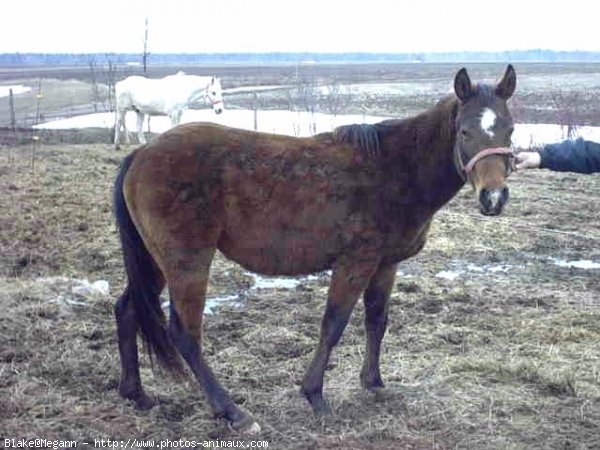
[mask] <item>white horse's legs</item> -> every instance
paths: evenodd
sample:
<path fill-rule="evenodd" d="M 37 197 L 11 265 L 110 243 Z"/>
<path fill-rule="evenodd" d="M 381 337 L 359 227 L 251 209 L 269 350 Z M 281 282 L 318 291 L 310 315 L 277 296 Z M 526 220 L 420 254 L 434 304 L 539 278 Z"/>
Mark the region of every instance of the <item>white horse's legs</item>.
<path fill-rule="evenodd" d="M 117 108 L 115 112 L 114 143 L 117 150 L 120 146 L 120 133 L 122 127 L 125 134 L 125 139 L 127 144 L 129 144 L 129 136 L 127 130 L 125 121 L 126 115 L 126 110 L 120 110 Z"/>
<path fill-rule="evenodd" d="M 119 149 L 119 145 L 120 143 L 119 139 L 120 125 L 120 115 L 118 109 L 115 109 L 115 115 L 114 134 L 114 138 L 113 142 L 115 146 L 116 149 Z"/>
<path fill-rule="evenodd" d="M 137 127 L 138 139 L 140 144 L 145 144 L 146 142 L 145 136 L 143 130 L 144 120 L 146 115 L 140 112 L 137 112 Z"/>
<path fill-rule="evenodd" d="M 126 118 L 127 114 L 127 110 L 123 110 L 121 113 L 121 120 L 124 134 L 125 138 L 125 142 L 128 146 L 130 143 L 130 137 L 129 132 L 127 128 Z"/>

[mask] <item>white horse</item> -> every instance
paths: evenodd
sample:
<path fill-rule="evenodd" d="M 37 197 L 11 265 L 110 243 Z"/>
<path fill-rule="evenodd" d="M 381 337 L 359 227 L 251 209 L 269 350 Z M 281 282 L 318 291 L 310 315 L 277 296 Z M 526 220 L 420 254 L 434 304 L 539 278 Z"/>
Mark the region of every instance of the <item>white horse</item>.
<path fill-rule="evenodd" d="M 180 72 L 160 79 L 150 79 L 140 76 L 131 76 L 115 84 L 115 95 L 116 101 L 115 116 L 115 132 L 114 141 L 115 147 L 119 148 L 120 141 L 119 137 L 121 129 L 125 130 L 125 143 L 130 144 L 125 118 L 127 111 L 135 111 L 137 115 L 137 131 L 139 143 L 145 143 L 146 141 L 143 131 L 144 116 L 165 115 L 170 117 L 172 126 L 179 125 L 183 111 L 188 108 L 189 104 L 203 98 L 211 105 L 216 114 L 220 114 L 224 108 L 221 84 L 219 79 L 215 77 L 193 76 Z"/>

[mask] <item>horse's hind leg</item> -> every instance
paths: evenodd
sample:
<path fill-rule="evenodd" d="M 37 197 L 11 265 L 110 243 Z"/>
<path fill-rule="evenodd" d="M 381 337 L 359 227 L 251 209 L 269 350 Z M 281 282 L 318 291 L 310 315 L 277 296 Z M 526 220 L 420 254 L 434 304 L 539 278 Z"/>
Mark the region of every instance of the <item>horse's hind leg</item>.
<path fill-rule="evenodd" d="M 171 313 L 169 329 L 173 342 L 192 370 L 216 415 L 227 420 L 234 429 L 250 433 L 258 432 L 260 428 L 249 415 L 238 407 L 231 399 L 228 393 L 221 385 L 204 359 L 202 352 L 202 320 L 210 265 L 214 252 L 214 248 L 197 251 L 197 256 L 190 258 L 189 252 L 181 259 L 173 262 L 173 270 L 168 270 L 167 279 L 171 297 Z"/>
<path fill-rule="evenodd" d="M 361 261 L 354 261 L 339 261 L 334 265 L 328 296 L 326 308 L 322 321 L 320 338 L 317 350 L 302 382 L 301 390 L 311 405 L 316 414 L 328 413 L 330 409 L 323 397 L 323 376 L 332 350 L 337 344 L 347 324 L 352 311 L 360 295 L 366 287 L 377 266 L 378 258 L 365 258 Z"/>
<path fill-rule="evenodd" d="M 116 318 L 119 348 L 121 364 L 121 379 L 119 387 L 119 393 L 123 397 L 134 401 L 137 409 L 146 410 L 154 406 L 155 401 L 146 394 L 143 389 L 140 376 L 138 352 L 136 339 L 139 326 L 133 303 L 128 287 L 118 300 L 114 309 Z"/>
<path fill-rule="evenodd" d="M 364 294 L 366 339 L 366 352 L 364 361 L 360 376 L 362 386 L 367 389 L 380 395 L 384 384 L 381 378 L 379 365 L 381 342 L 386 330 L 389 306 L 389 302 L 397 268 L 397 264 L 392 264 L 379 267 L 377 271 L 372 278 Z"/>
<path fill-rule="evenodd" d="M 120 141 L 119 137 L 120 133 L 120 124 L 121 126 L 120 114 L 118 109 L 116 109 L 115 114 L 114 136 L 114 138 L 113 142 L 115 146 L 116 150 L 120 148 Z"/>
<path fill-rule="evenodd" d="M 143 129 L 145 115 L 141 112 L 137 112 L 137 129 L 138 139 L 140 144 L 145 144 L 146 140 Z"/>
<path fill-rule="evenodd" d="M 117 108 L 115 113 L 116 117 L 115 119 L 114 142 L 115 148 L 118 149 L 120 148 L 120 137 L 121 129 L 123 129 L 125 134 L 126 139 L 126 143 L 129 144 L 129 140 L 125 123 L 126 111 L 120 110 Z"/>

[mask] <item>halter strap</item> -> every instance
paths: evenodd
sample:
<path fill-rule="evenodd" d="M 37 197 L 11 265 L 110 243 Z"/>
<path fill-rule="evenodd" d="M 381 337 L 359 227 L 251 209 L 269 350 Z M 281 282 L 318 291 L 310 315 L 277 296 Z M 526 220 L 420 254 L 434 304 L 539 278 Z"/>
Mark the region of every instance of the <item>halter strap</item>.
<path fill-rule="evenodd" d="M 512 170 L 513 161 L 514 153 L 512 149 L 507 147 L 495 147 L 493 148 L 488 148 L 481 151 L 476 154 L 470 159 L 466 165 L 464 165 L 460 153 L 457 154 L 457 157 L 461 172 L 461 176 L 467 177 L 472 172 L 474 167 L 477 162 L 486 157 L 493 155 L 508 155 L 510 160 L 510 165 L 509 170 Z"/>

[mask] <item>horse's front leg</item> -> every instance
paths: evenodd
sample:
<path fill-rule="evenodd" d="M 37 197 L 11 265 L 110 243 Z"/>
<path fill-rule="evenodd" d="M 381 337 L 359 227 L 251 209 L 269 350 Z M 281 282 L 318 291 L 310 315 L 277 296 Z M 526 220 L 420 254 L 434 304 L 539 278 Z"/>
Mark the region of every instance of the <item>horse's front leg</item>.
<path fill-rule="evenodd" d="M 364 258 L 364 253 L 362 257 L 356 256 L 354 260 L 347 258 L 337 261 L 334 266 L 328 296 L 326 308 L 322 321 L 320 340 L 315 354 L 302 383 L 301 390 L 311 405 L 316 414 L 327 413 L 331 410 L 324 400 L 322 391 L 324 374 L 332 349 L 338 342 L 347 324 L 352 311 L 360 295 L 364 291 L 377 267 L 380 258 Z"/>
<path fill-rule="evenodd" d="M 364 361 L 360 376 L 362 386 L 378 395 L 384 386 L 381 376 L 379 366 L 381 342 L 386 330 L 388 316 L 389 302 L 397 269 L 398 264 L 381 265 L 372 277 L 363 297 L 365 308 L 366 348 L 366 352 Z"/>

